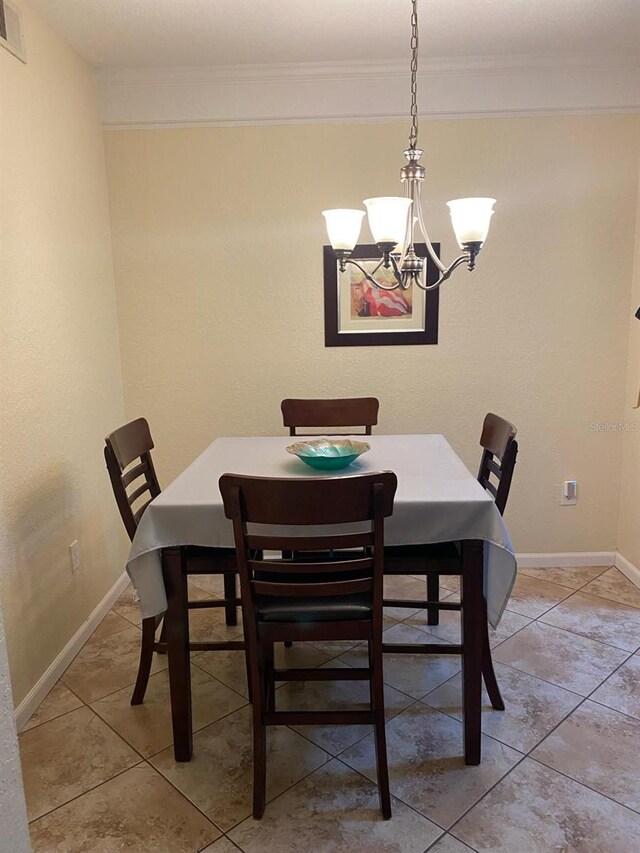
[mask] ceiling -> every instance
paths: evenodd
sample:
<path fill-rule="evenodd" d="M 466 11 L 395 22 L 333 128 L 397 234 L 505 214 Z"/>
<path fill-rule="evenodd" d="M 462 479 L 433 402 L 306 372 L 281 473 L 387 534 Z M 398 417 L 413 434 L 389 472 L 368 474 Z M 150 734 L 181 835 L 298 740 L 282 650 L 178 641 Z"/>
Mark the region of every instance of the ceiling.
<path fill-rule="evenodd" d="M 193 66 L 232 66 L 257 64 L 394 60 L 408 56 L 410 0 L 31 0 L 31 4 L 94 66 L 109 69 Z M 421 57 L 460 59 L 471 57 L 539 56 L 548 58 L 599 53 L 640 55 L 640 0 L 419 0 Z"/>

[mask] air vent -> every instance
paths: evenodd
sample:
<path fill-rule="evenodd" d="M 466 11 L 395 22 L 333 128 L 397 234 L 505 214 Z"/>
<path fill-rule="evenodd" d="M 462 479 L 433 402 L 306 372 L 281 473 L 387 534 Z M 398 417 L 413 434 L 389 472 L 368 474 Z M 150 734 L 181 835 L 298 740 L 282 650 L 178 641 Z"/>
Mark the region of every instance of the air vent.
<path fill-rule="evenodd" d="M 0 0 L 0 45 L 8 50 L 25 64 L 27 62 L 22 33 L 21 18 L 18 10 L 7 0 Z"/>

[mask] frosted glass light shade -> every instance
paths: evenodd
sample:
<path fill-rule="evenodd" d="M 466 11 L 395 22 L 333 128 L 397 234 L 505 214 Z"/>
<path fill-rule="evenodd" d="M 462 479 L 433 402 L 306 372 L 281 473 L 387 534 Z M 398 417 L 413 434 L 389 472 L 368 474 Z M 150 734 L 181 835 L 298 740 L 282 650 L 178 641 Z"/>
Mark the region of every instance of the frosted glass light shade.
<path fill-rule="evenodd" d="M 349 209 L 334 209 L 323 211 L 329 240 L 334 250 L 353 250 L 358 241 L 361 229 L 362 220 L 365 214 L 363 210 Z"/>
<path fill-rule="evenodd" d="M 463 243 L 475 241 L 482 243 L 486 240 L 491 217 L 494 213 L 493 208 L 496 200 L 492 198 L 464 198 L 447 202 L 450 212 L 453 227 L 458 243 L 462 249 Z"/>
<path fill-rule="evenodd" d="M 412 200 L 405 197 L 380 197 L 363 200 L 367 210 L 369 225 L 375 243 L 390 243 L 395 245 L 404 241 L 407 223 L 407 219 Z"/>

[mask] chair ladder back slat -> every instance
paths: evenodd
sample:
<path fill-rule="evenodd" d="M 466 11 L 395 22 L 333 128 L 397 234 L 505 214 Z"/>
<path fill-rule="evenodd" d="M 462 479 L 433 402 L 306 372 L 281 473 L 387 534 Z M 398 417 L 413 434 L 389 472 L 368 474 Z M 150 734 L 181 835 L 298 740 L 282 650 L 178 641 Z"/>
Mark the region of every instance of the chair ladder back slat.
<path fill-rule="evenodd" d="M 132 468 L 125 471 L 121 477 L 123 486 L 127 487 L 135 480 L 144 474 L 146 477 L 147 467 L 145 463 L 141 462 Z"/>
<path fill-rule="evenodd" d="M 284 559 L 282 560 L 250 560 L 248 564 L 251 571 L 256 572 L 266 572 L 285 575 L 298 574 L 318 574 L 318 559 L 307 562 Z M 343 561 L 327 560 L 322 562 L 322 572 L 334 574 L 338 573 L 371 572 L 374 568 L 374 560 L 369 557 L 344 560 Z"/>
<path fill-rule="evenodd" d="M 282 597 L 315 598 L 341 596 L 373 591 L 373 577 L 354 579 L 321 583 L 289 583 L 277 581 L 269 581 L 251 580 L 252 592 L 256 595 L 261 595 Z"/>
<path fill-rule="evenodd" d="M 487 480 L 484 484 L 484 488 L 492 494 L 494 501 L 497 497 L 498 493 L 498 489 L 491 481 Z"/>
<path fill-rule="evenodd" d="M 135 489 L 132 493 L 128 494 L 128 502 L 132 507 L 136 500 L 140 497 L 146 492 L 151 492 L 153 486 L 146 480 L 142 485 Z"/>
<path fill-rule="evenodd" d="M 151 500 L 146 502 L 133 513 L 133 516 L 137 526 L 145 511 L 151 502 Z"/>
<path fill-rule="evenodd" d="M 488 458 L 486 463 L 488 470 L 492 473 L 499 479 L 501 478 L 502 474 L 502 469 L 501 465 L 497 464 L 492 458 Z"/>
<path fill-rule="evenodd" d="M 328 536 L 303 537 L 306 549 L 313 551 L 319 551 L 367 548 L 373 545 L 373 538 L 371 532 L 349 534 L 339 534 Z M 276 551 L 280 550 L 289 551 L 301 551 L 301 537 L 295 536 L 276 536 L 248 534 L 246 540 L 248 548 L 252 550 Z"/>

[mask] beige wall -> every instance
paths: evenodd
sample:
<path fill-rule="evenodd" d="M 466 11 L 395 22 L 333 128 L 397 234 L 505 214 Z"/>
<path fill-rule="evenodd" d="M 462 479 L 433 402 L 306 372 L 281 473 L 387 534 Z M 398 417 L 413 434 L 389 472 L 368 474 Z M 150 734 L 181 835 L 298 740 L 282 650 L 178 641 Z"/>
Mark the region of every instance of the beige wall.
<path fill-rule="evenodd" d="M 101 457 L 103 435 L 123 419 L 123 407 L 103 143 L 94 78 L 86 64 L 27 7 L 21 2 L 29 63 L 25 66 L 7 52 L 0 49 L 0 78 L 2 111 L 0 159 L 2 175 L 0 273 L 0 395 L 2 411 L 0 466 L 0 583 L 15 701 L 19 703 L 122 572 L 125 545 Z M 68 544 L 78 538 L 83 566 L 75 575 L 71 573 Z"/>
<path fill-rule="evenodd" d="M 622 472 L 621 481 L 618 540 L 618 551 L 637 568 L 640 569 L 640 321 L 633 316 L 640 305 L 640 188 L 639 186 L 636 222 L 636 249 L 632 292 L 631 297 L 629 328 L 629 344 L 626 393 L 624 410 L 621 421 L 628 426 L 623 435 Z"/>
<path fill-rule="evenodd" d="M 127 417 L 147 414 L 156 435 L 158 470 L 166 483 L 217 435 L 282 433 L 278 402 L 285 396 L 376 394 L 381 400 L 381 432 L 444 432 L 472 468 L 477 467 L 480 421 L 488 409 L 503 413 L 520 427 L 521 454 L 507 519 L 518 551 L 577 551 L 615 548 L 622 434 L 597 432 L 590 424 L 619 420 L 622 413 L 636 197 L 639 118 L 622 116 L 444 121 L 423 124 L 421 142 L 428 155 L 427 213 L 433 237 L 443 239 L 445 258 L 455 251 L 444 201 L 462 195 L 495 195 L 499 201 L 490 239 L 472 276 L 462 270 L 442 289 L 439 346 L 324 349 L 321 247 L 326 240 L 320 211 L 327 207 L 354 206 L 370 195 L 397 194 L 406 124 L 186 129 L 106 132 L 106 147 Z M 559 507 L 560 482 L 577 477 L 581 497 L 576 508 Z"/>

